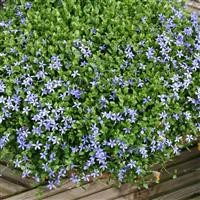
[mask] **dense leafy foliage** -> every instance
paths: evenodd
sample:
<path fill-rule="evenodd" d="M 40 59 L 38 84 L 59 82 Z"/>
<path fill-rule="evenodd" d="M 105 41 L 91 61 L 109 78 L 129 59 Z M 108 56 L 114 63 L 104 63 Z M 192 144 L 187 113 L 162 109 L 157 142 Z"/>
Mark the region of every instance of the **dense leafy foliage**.
<path fill-rule="evenodd" d="M 200 24 L 196 15 L 187 13 L 182 1 L 150 0 L 36 0 L 29 2 L 15 0 L 7 2 L 0 12 L 0 139 L 1 160 L 8 156 L 16 168 L 20 168 L 23 172 L 22 177 L 33 176 L 38 181 L 48 180 L 50 189 L 59 184 L 62 177 L 70 175 L 72 181 L 76 183 L 89 180 L 99 176 L 103 173 L 108 173 L 121 182 L 137 182 L 144 183 L 145 178 L 151 171 L 151 166 L 156 163 L 162 163 L 177 154 L 181 148 L 190 145 L 192 141 L 196 140 L 200 129 L 199 117 L 200 103 Z"/>

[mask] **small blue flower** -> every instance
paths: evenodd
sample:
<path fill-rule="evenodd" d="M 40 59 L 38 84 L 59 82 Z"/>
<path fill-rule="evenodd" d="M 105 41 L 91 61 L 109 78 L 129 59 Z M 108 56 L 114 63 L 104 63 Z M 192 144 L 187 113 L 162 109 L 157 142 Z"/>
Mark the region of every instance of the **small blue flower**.
<path fill-rule="evenodd" d="M 24 6 L 26 10 L 27 8 L 27 10 L 30 9 L 32 7 L 32 3 L 30 2 L 26 2 Z"/>
<path fill-rule="evenodd" d="M 188 111 L 187 110 L 184 114 L 186 120 L 190 120 L 191 118 L 191 113 Z"/>
<path fill-rule="evenodd" d="M 184 32 L 187 36 L 191 36 L 193 31 L 191 27 L 186 27 L 185 29 L 184 27 Z"/>
<path fill-rule="evenodd" d="M 79 99 L 81 96 L 82 92 L 78 89 L 73 89 L 69 92 L 76 98 Z"/>
<path fill-rule="evenodd" d="M 3 93 L 5 91 L 6 87 L 4 83 L 2 83 L 4 82 L 0 80 L 0 93 Z"/>
<path fill-rule="evenodd" d="M 142 170 L 138 165 L 136 168 L 136 174 L 140 175 L 142 171 Z"/>
<path fill-rule="evenodd" d="M 50 181 L 49 179 L 47 187 L 50 191 L 51 190 L 56 188 L 55 182 L 54 181 Z"/>
<path fill-rule="evenodd" d="M 136 166 L 136 161 L 132 160 L 131 159 L 127 166 L 131 169 L 135 168 Z"/>
<path fill-rule="evenodd" d="M 147 58 L 150 59 L 154 57 L 154 55 L 155 51 L 153 47 L 148 47 L 148 51 L 146 53 Z"/>
<path fill-rule="evenodd" d="M 73 183 L 78 184 L 81 180 L 77 175 L 73 174 L 72 174 L 70 178 L 70 179 L 72 182 Z"/>
<path fill-rule="evenodd" d="M 22 173 L 22 178 L 28 177 L 31 173 L 31 170 L 30 170 L 26 168 L 25 168 Z"/>
<path fill-rule="evenodd" d="M 40 150 L 42 145 L 42 142 L 41 144 L 38 140 L 35 145 L 34 143 L 32 146 L 33 146 L 35 150 Z"/>
<path fill-rule="evenodd" d="M 186 140 L 185 138 L 186 142 L 188 142 L 189 143 L 194 140 L 193 136 L 191 135 L 186 135 Z"/>

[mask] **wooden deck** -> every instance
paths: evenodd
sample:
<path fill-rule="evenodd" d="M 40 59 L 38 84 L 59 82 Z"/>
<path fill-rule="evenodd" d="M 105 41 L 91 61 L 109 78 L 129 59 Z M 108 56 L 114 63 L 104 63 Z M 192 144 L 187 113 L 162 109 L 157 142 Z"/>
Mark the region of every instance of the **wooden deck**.
<path fill-rule="evenodd" d="M 63 183 L 61 187 L 51 191 L 47 190 L 45 186 L 41 186 L 33 187 L 33 181 L 26 179 L 21 179 L 15 170 L 12 170 L 1 163 L 0 168 L 1 175 L 0 180 L 0 199 L 11 200 L 36 200 L 40 199 L 45 200 L 95 200 L 158 200 L 183 200 L 187 199 L 194 200 L 200 200 L 200 151 L 195 147 L 191 151 L 185 150 L 181 155 L 176 157 L 175 161 L 168 163 L 165 168 L 160 169 L 160 168 L 155 169 L 161 172 L 161 180 L 159 184 L 154 184 L 150 189 L 146 190 L 137 190 L 136 186 L 125 184 L 121 188 L 113 187 L 111 183 L 107 185 L 107 180 L 103 179 L 96 182 L 86 184 L 82 187 L 77 187 L 73 184 L 67 180 Z"/>

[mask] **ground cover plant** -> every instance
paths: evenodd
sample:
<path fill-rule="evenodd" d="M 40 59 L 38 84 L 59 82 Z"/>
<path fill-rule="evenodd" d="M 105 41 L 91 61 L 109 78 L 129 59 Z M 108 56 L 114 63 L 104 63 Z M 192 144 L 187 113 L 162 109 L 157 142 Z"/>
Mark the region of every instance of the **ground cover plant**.
<path fill-rule="evenodd" d="M 180 152 L 182 148 L 189 146 L 199 136 L 200 126 L 199 120 L 200 100 L 200 30 L 199 19 L 195 13 L 190 14 L 186 10 L 184 2 L 172 0 L 47 0 L 35 0 L 30 2 L 15 0 L 6 2 L 0 12 L 0 158 L 9 160 L 16 168 L 22 169 L 22 177 L 34 177 L 36 181 L 48 181 L 48 188 L 52 189 L 61 183 L 62 177 L 69 176 L 71 180 L 76 183 L 88 181 L 105 173 L 122 182 L 138 183 L 146 186 L 145 177 L 152 172 L 151 166 L 157 163 L 161 164 L 170 159 Z"/>

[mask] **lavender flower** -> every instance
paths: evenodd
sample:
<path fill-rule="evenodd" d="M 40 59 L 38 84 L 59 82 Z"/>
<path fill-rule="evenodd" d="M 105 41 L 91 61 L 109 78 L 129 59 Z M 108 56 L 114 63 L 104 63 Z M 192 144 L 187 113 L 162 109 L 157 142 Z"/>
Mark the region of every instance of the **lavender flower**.
<path fill-rule="evenodd" d="M 31 171 L 27 168 L 25 168 L 22 173 L 22 178 L 28 177 L 30 175 Z"/>
<path fill-rule="evenodd" d="M 186 111 L 184 114 L 186 120 L 190 120 L 191 119 L 191 115 L 189 111 Z"/>
<path fill-rule="evenodd" d="M 70 178 L 70 179 L 72 182 L 73 183 L 78 184 L 80 181 L 80 179 L 77 175 L 73 174 L 72 174 Z"/>
<path fill-rule="evenodd" d="M 191 135 L 186 135 L 186 140 L 185 138 L 186 142 L 190 143 L 193 139 L 194 140 L 193 136 Z"/>
<path fill-rule="evenodd" d="M 131 159 L 127 166 L 131 169 L 135 168 L 136 166 L 136 161 L 132 160 Z"/>
<path fill-rule="evenodd" d="M 35 150 L 40 150 L 42 145 L 38 140 L 35 145 L 34 143 L 32 146 L 33 146 Z"/>
<path fill-rule="evenodd" d="M 32 7 L 32 3 L 30 2 L 26 2 L 25 5 L 25 9 L 30 9 Z"/>
<path fill-rule="evenodd" d="M 18 168 L 22 167 L 21 166 L 22 161 L 18 159 L 15 159 L 17 160 L 13 160 L 15 161 L 13 162 L 15 167 Z"/>
<path fill-rule="evenodd" d="M 3 93 L 4 92 L 6 87 L 4 83 L 2 83 L 4 82 L 0 80 L 0 93 Z"/>
<path fill-rule="evenodd" d="M 50 190 L 57 188 L 56 187 L 56 186 L 54 181 L 48 181 L 47 189 L 48 188 Z"/>
<path fill-rule="evenodd" d="M 139 147 L 139 151 L 142 156 L 142 158 L 147 158 L 148 156 L 147 151 L 145 147 L 141 147 L 140 149 Z"/>
<path fill-rule="evenodd" d="M 72 89 L 70 93 L 76 98 L 79 99 L 81 96 L 82 92 L 81 91 L 77 89 L 73 89 L 73 91 Z"/>
<path fill-rule="evenodd" d="M 146 53 L 147 58 L 150 59 L 154 57 L 154 55 L 155 51 L 153 47 L 149 47 L 147 52 Z"/>
<path fill-rule="evenodd" d="M 138 165 L 136 168 L 136 174 L 140 175 L 142 171 L 142 170 Z"/>

